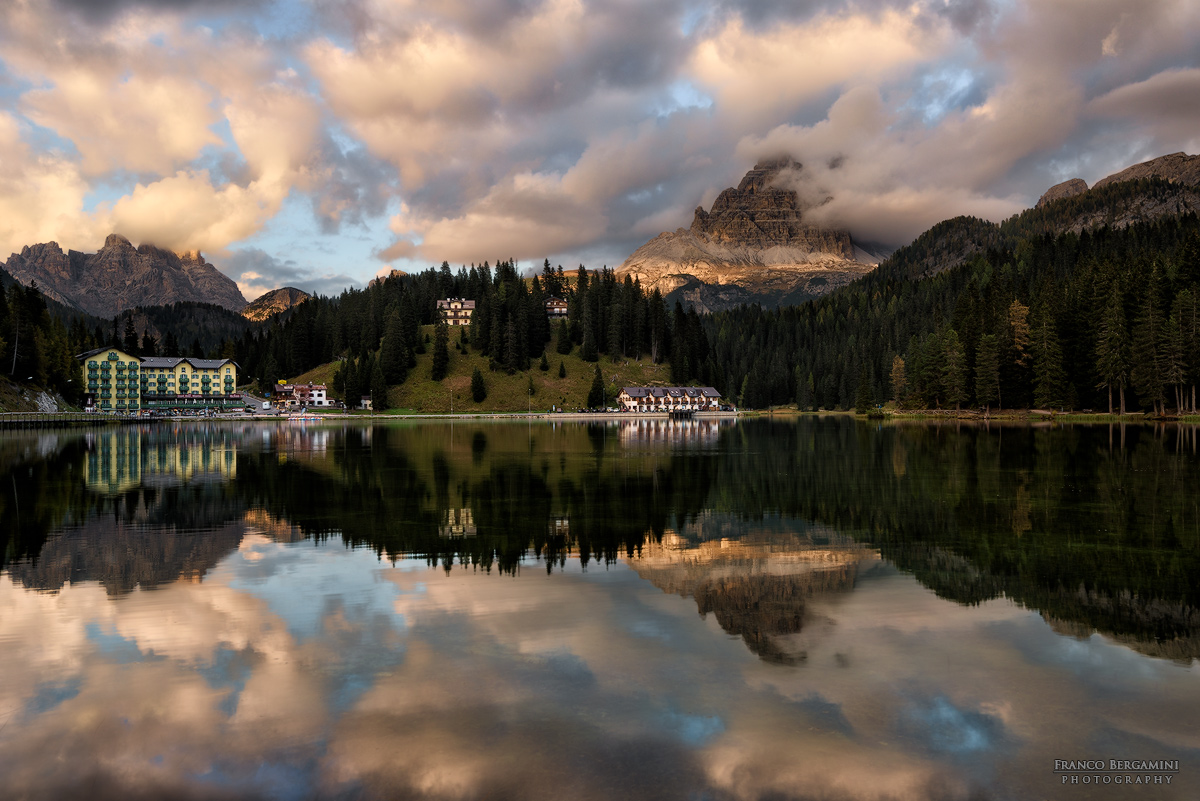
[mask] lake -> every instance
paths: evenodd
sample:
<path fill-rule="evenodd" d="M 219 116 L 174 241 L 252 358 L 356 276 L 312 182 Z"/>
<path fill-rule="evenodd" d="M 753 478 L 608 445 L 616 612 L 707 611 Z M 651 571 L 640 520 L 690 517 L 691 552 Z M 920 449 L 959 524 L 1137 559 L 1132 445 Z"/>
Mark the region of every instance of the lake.
<path fill-rule="evenodd" d="M 1200 782 L 1200 457 L 1195 426 L 876 424 L 840 417 L 793 420 L 336 424 L 157 424 L 0 434 L 0 797 L 19 799 L 1129 799 L 1196 799 Z"/>

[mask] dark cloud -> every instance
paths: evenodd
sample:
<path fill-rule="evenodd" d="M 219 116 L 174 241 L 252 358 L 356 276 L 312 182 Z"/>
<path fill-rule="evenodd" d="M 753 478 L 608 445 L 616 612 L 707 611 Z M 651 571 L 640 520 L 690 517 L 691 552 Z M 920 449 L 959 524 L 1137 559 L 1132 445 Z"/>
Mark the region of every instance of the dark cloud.
<path fill-rule="evenodd" d="M 397 174 L 394 167 L 374 157 L 361 147 L 354 147 L 344 151 L 328 138 L 323 151 L 322 161 L 327 175 L 320 190 L 312 194 L 313 211 L 324 234 L 337 234 L 344 225 L 362 225 L 367 218 L 380 216 L 385 213 L 389 201 L 396 193 Z"/>
<path fill-rule="evenodd" d="M 207 11 L 246 10 L 265 5 L 274 0 L 52 0 L 53 4 L 63 10 L 77 13 L 91 21 L 106 21 L 115 17 L 128 10 L 150 10 L 171 12 L 197 10 Z"/>
<path fill-rule="evenodd" d="M 950 21 L 957 31 L 964 35 L 972 35 L 978 27 L 991 21 L 995 16 L 995 10 L 991 0 L 955 0 L 943 6 L 935 6 L 936 12 Z"/>
<path fill-rule="evenodd" d="M 343 289 L 363 282 L 344 274 L 314 274 L 313 270 L 300 266 L 294 259 L 281 259 L 257 248 L 250 247 L 231 252 L 230 256 L 222 260 L 220 266 L 223 272 L 237 281 L 250 301 L 268 290 L 289 286 L 301 289 L 311 294 L 332 295 L 340 293 Z"/>

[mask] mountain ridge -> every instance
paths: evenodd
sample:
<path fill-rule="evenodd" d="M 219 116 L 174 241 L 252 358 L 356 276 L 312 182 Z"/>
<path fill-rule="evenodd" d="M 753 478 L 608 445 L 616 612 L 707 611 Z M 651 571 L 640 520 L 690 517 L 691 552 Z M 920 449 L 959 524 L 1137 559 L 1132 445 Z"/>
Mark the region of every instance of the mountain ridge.
<path fill-rule="evenodd" d="M 107 237 L 103 247 L 91 254 L 70 250 L 66 252 L 54 241 L 25 246 L 20 253 L 12 253 L 3 266 L 7 273 L 27 287 L 36 283 L 44 295 L 68 306 L 102 318 L 140 306 L 159 306 L 181 301 L 206 302 L 240 312 L 247 303 L 236 283 L 207 262 L 198 250 L 180 254 L 145 243 L 135 248 L 125 236 L 113 232 Z"/>
<path fill-rule="evenodd" d="M 312 295 L 295 287 L 282 287 L 267 292 L 250 302 L 241 312 L 242 316 L 249 320 L 257 322 L 265 320 L 274 315 L 288 310 L 309 299 Z"/>

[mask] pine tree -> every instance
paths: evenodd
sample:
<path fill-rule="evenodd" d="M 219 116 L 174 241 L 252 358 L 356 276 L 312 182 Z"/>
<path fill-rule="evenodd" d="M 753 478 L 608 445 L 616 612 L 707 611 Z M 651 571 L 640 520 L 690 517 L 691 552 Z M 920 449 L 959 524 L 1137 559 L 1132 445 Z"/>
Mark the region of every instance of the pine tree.
<path fill-rule="evenodd" d="M 543 351 L 538 366 L 540 371 L 544 372 L 548 372 L 549 368 L 549 363 L 545 351 Z"/>
<path fill-rule="evenodd" d="M 1040 408 L 1063 408 L 1066 404 L 1065 374 L 1062 361 L 1062 353 L 1056 325 L 1051 314 L 1044 310 L 1031 329 L 1031 346 L 1033 355 L 1034 379 L 1034 405 Z"/>
<path fill-rule="evenodd" d="M 587 398 L 587 406 L 590 408 L 605 408 L 606 404 L 605 388 L 602 374 L 598 363 L 595 367 L 593 380 Z"/>
<path fill-rule="evenodd" d="M 570 338 L 567 321 L 563 319 L 561 319 L 557 328 L 557 341 L 556 352 L 562 355 L 568 355 L 573 348 L 573 344 Z"/>
<path fill-rule="evenodd" d="M 943 334 L 942 341 L 943 348 L 942 375 L 942 382 L 947 403 L 953 403 L 957 411 L 968 398 L 966 357 L 958 335 L 954 328 L 950 328 Z"/>
<path fill-rule="evenodd" d="M 980 338 L 976 354 L 976 400 L 990 412 L 990 405 L 994 402 L 999 402 L 1000 398 L 999 365 L 999 343 L 995 334 L 984 334 Z"/>
<path fill-rule="evenodd" d="M 593 322 L 590 307 L 584 309 L 582 324 L 582 332 L 581 357 L 584 361 L 593 362 L 598 361 L 598 350 Z"/>
<path fill-rule="evenodd" d="M 380 349 L 380 360 L 385 380 L 390 385 L 403 383 L 407 376 L 408 364 L 407 344 L 403 329 L 403 325 L 399 312 L 394 311 L 389 315 L 385 328 L 385 333 Z"/>
<path fill-rule="evenodd" d="M 1130 378 L 1141 404 L 1151 407 L 1154 413 L 1161 413 L 1165 404 L 1164 391 L 1165 384 L 1161 344 L 1163 333 L 1163 323 L 1155 292 L 1151 290 L 1147 292 L 1136 324 L 1133 331 L 1131 347 L 1132 352 Z"/>
<path fill-rule="evenodd" d="M 435 325 L 435 337 L 433 347 L 431 378 L 435 381 L 440 381 L 446 377 L 449 363 L 448 341 L 449 337 L 448 325 L 442 320 L 438 320 Z"/>
<path fill-rule="evenodd" d="M 1105 388 L 1107 392 L 1109 414 L 1113 414 L 1113 387 L 1117 388 L 1121 415 L 1125 413 L 1124 387 L 1128 376 L 1128 346 L 1124 307 L 1119 286 L 1114 282 L 1110 295 L 1101 318 L 1095 354 L 1098 377 L 1100 381 L 1096 388 Z"/>
<path fill-rule="evenodd" d="M 139 341 L 131 312 L 126 317 L 122 347 L 125 352 L 131 355 L 139 355 Z"/>
<path fill-rule="evenodd" d="M 907 389 L 906 364 L 903 358 L 898 354 L 894 356 L 890 373 L 890 379 L 892 390 L 894 400 L 899 404 L 903 403 L 907 394 Z M 811 373 L 808 380 L 811 385 Z"/>
<path fill-rule="evenodd" d="M 471 392 L 473 400 L 477 403 L 482 402 L 487 396 L 487 391 L 483 376 L 478 367 L 475 367 L 472 374 L 471 383 Z"/>
<path fill-rule="evenodd" d="M 868 372 L 865 366 L 860 366 L 855 401 L 855 411 L 859 414 L 867 414 L 873 410 L 875 405 L 872 394 Z"/>
<path fill-rule="evenodd" d="M 1184 350 L 1182 330 L 1178 318 L 1173 315 L 1166 321 L 1161 345 L 1164 383 L 1173 387 L 1175 393 L 1176 407 L 1178 413 L 1182 414 L 1184 409 L 1182 393 L 1182 388 L 1185 378 Z"/>
<path fill-rule="evenodd" d="M 566 378 L 567 374 L 565 367 L 565 363 L 560 360 L 560 366 L 558 372 L 559 379 Z"/>
<path fill-rule="evenodd" d="M 373 411 L 378 412 L 386 411 L 389 406 L 387 394 L 387 383 L 381 366 L 378 358 L 371 360 L 374 362 L 371 377 L 371 389 L 370 393 L 371 397 Z"/>

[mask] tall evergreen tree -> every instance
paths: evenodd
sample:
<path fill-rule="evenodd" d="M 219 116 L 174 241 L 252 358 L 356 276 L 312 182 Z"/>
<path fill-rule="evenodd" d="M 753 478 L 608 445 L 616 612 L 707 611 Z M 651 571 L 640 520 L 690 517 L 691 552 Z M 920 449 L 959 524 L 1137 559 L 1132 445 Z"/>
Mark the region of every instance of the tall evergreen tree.
<path fill-rule="evenodd" d="M 587 398 L 587 406 L 590 408 L 604 408 L 606 405 L 606 399 L 604 382 L 599 363 L 595 367 L 593 380 Z"/>
<path fill-rule="evenodd" d="M 473 400 L 477 403 L 482 402 L 487 396 L 487 391 L 483 376 L 478 367 L 473 368 L 471 380 L 471 391 Z"/>
<path fill-rule="evenodd" d="M 999 347 L 998 338 L 993 334 L 983 334 L 980 338 L 976 356 L 976 400 L 990 412 L 991 403 L 1000 401 L 1000 378 Z"/>
<path fill-rule="evenodd" d="M 380 412 L 386 411 L 389 407 L 387 392 L 387 382 L 378 358 L 374 358 L 371 375 L 371 389 L 370 393 L 371 397 L 373 411 Z"/>
<path fill-rule="evenodd" d="M 131 311 L 126 317 L 122 347 L 125 352 L 135 356 L 140 355 L 139 340 Z"/>
<path fill-rule="evenodd" d="M 557 341 L 556 348 L 557 353 L 564 355 L 568 355 L 571 351 L 573 347 L 568 328 L 567 320 L 563 319 L 558 324 L 556 337 Z"/>
<path fill-rule="evenodd" d="M 899 404 L 903 404 L 907 395 L 908 385 L 906 373 L 906 364 L 903 358 L 898 354 L 893 357 L 890 375 L 890 380 L 893 399 Z M 811 372 L 808 378 L 808 384 L 811 384 Z"/>
<path fill-rule="evenodd" d="M 407 351 L 407 340 L 403 328 L 403 324 L 399 311 L 394 311 L 389 315 L 385 328 L 385 332 L 380 349 L 380 361 L 385 381 L 390 385 L 403 383 L 407 376 L 409 355 Z"/>
<path fill-rule="evenodd" d="M 1108 413 L 1113 414 L 1113 388 L 1117 389 L 1120 413 L 1125 415 L 1125 385 L 1129 375 L 1128 354 L 1128 341 L 1123 300 L 1119 286 L 1114 281 L 1099 326 L 1095 357 L 1099 383 L 1096 387 L 1107 389 Z"/>
<path fill-rule="evenodd" d="M 967 385 L 968 375 L 966 356 L 958 335 L 955 329 L 949 327 L 942 336 L 942 383 L 946 395 L 945 399 L 948 404 L 952 402 L 957 410 L 969 397 Z"/>
<path fill-rule="evenodd" d="M 1066 389 L 1061 347 L 1055 322 L 1048 310 L 1044 310 L 1033 325 L 1031 332 L 1031 347 L 1033 356 L 1034 378 L 1034 404 L 1040 408 L 1064 408 L 1067 404 Z"/>
<path fill-rule="evenodd" d="M 444 321 L 439 319 L 435 324 L 432 363 L 431 378 L 435 381 L 440 381 L 446 377 L 449 363 L 448 341 L 449 337 L 448 325 Z"/>

